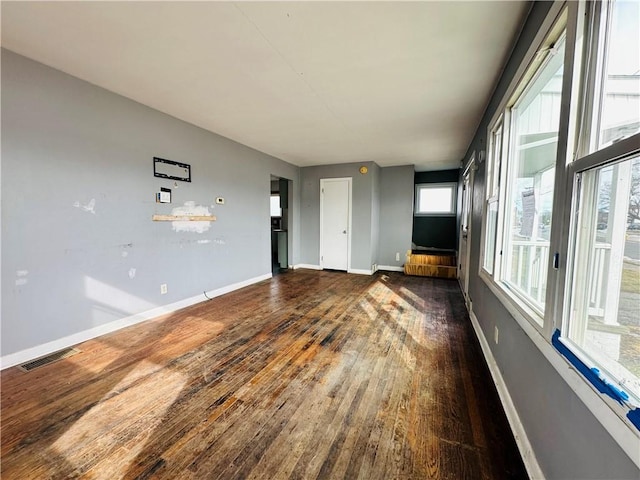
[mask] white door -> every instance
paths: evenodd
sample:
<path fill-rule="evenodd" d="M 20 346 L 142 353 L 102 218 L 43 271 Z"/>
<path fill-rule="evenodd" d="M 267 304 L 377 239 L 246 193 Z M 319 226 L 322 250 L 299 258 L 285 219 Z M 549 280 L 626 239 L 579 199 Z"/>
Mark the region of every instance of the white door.
<path fill-rule="evenodd" d="M 350 225 L 351 193 L 351 178 L 341 178 L 337 179 L 320 179 L 321 190 L 320 213 L 320 264 L 322 268 L 348 271 L 349 265 Z"/>
<path fill-rule="evenodd" d="M 466 303 L 468 304 L 469 267 L 470 257 L 471 227 L 471 217 L 472 209 L 473 189 L 474 169 L 475 159 L 472 158 L 463 175 L 462 204 L 462 209 L 460 221 L 460 230 L 458 256 L 459 269 L 458 276 L 460 284 Z"/>

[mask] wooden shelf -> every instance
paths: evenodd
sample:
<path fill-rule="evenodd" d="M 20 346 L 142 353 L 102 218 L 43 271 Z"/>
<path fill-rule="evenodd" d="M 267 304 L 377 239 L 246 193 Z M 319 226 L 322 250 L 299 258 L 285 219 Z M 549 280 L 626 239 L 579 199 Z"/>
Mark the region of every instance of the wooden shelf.
<path fill-rule="evenodd" d="M 211 215 L 207 216 L 199 215 L 153 215 L 152 220 L 155 221 L 212 221 L 216 221 L 216 217 Z"/>

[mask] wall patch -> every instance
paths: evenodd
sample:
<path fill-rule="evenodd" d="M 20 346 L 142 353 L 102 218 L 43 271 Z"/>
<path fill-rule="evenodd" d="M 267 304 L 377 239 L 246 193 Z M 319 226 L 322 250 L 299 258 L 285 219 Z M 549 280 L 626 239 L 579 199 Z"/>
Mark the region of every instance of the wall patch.
<path fill-rule="evenodd" d="M 203 233 L 209 230 L 211 223 L 210 221 L 172 221 L 172 229 L 177 232 L 186 232 Z M 177 207 L 172 209 L 172 215 L 179 216 L 209 216 L 210 212 L 208 206 L 196 205 L 194 201 L 186 201 L 182 207 Z"/>

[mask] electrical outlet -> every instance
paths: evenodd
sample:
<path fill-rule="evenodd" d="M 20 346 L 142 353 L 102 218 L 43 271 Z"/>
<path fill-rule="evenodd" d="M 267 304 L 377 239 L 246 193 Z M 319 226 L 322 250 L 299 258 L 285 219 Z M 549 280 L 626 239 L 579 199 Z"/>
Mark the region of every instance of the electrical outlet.
<path fill-rule="evenodd" d="M 167 284 L 161 284 L 160 287 L 160 293 L 163 294 L 163 295 L 168 293 L 168 291 Z"/>
<path fill-rule="evenodd" d="M 497 326 L 494 326 L 494 340 L 495 344 L 498 344 L 499 342 L 499 330 Z"/>
<path fill-rule="evenodd" d="M 399 252 L 396 252 L 395 256 L 395 260 L 398 261 L 400 261 L 400 256 Z"/>

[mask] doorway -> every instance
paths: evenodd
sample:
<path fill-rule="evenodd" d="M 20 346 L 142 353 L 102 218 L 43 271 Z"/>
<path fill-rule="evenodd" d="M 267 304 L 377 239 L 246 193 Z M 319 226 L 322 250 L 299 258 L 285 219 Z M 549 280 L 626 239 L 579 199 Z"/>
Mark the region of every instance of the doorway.
<path fill-rule="evenodd" d="M 289 236 L 288 234 L 290 226 L 289 203 L 290 181 L 285 178 L 278 177 L 271 175 L 270 207 L 271 229 L 271 266 L 272 274 L 275 275 L 288 271 L 289 261 Z"/>
<path fill-rule="evenodd" d="M 329 269 L 348 271 L 350 259 L 351 217 L 351 204 L 352 178 L 336 178 L 332 179 L 320 179 L 321 198 L 320 205 L 320 268 Z"/>
<path fill-rule="evenodd" d="M 467 307 L 469 307 L 469 298 L 468 294 L 471 232 L 471 217 L 473 197 L 473 186 L 475 167 L 475 153 L 463 173 L 462 190 L 462 207 L 460 221 L 459 247 L 458 251 L 459 265 L 458 276 L 460 285 Z"/>

